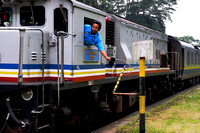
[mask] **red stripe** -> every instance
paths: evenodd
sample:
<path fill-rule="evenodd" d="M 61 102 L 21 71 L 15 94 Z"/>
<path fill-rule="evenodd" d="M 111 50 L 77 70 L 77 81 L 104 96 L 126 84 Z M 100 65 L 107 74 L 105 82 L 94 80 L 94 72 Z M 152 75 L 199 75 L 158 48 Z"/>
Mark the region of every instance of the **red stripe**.
<path fill-rule="evenodd" d="M 7 82 L 17 82 L 18 78 L 8 77 L 0 77 L 0 81 Z"/>
<path fill-rule="evenodd" d="M 44 79 L 42 77 L 33 77 L 31 78 L 23 78 L 23 82 L 35 82 L 42 81 Z M 44 80 L 47 81 L 49 81 L 49 77 L 45 77 Z"/>
<path fill-rule="evenodd" d="M 91 76 L 81 77 L 73 78 L 72 81 L 75 82 L 80 82 L 94 80 L 105 79 L 105 75 L 101 75 L 97 76 Z"/>
<path fill-rule="evenodd" d="M 3 82 L 18 82 L 18 78 L 8 77 L 0 77 L 0 81 Z M 41 77 L 34 77 L 32 78 L 23 78 L 23 82 L 35 82 L 42 81 L 43 78 Z M 45 77 L 44 80 L 47 81 L 49 80 L 49 77 Z"/>

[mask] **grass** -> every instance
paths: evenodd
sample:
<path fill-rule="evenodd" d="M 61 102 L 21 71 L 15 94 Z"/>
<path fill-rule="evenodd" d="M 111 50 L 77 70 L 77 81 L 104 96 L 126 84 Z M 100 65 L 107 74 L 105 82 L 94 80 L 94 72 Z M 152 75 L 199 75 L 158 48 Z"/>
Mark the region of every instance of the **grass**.
<path fill-rule="evenodd" d="M 199 133 L 200 131 L 200 89 L 193 89 L 189 91 L 176 97 L 171 100 L 170 100 L 166 103 L 159 106 L 155 108 L 150 112 L 146 112 L 145 115 L 145 132 L 148 133 Z M 135 120 L 130 122 L 126 125 L 122 127 L 118 128 L 117 133 L 139 133 L 139 115 Z"/>

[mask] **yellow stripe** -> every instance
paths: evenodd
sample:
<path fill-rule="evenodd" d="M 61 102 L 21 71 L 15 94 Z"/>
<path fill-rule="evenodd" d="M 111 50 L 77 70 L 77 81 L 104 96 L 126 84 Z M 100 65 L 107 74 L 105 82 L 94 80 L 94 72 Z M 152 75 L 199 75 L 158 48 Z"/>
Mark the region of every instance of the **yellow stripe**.
<path fill-rule="evenodd" d="M 96 73 L 94 74 L 99 73 L 105 73 L 105 71 L 89 71 L 91 72 L 87 71 L 85 72 L 74 72 L 74 74 L 71 72 L 64 72 L 64 75 L 73 75 L 71 74 L 76 75 L 90 74 L 92 74 Z M 23 72 L 24 75 L 31 75 L 42 74 L 42 72 Z M 58 74 L 58 72 L 51 71 L 49 72 L 44 72 L 44 74 L 56 74 L 54 75 Z M 59 71 L 59 75 L 60 73 L 61 75 L 61 71 Z"/>
<path fill-rule="evenodd" d="M 140 113 L 144 114 L 145 112 L 145 96 L 139 96 L 139 109 Z"/>
<path fill-rule="evenodd" d="M 179 68 L 182 70 L 195 69 L 199 69 L 200 67 L 189 67 L 185 68 Z"/>
<path fill-rule="evenodd" d="M 92 74 L 96 73 L 94 74 L 101 73 L 105 73 L 105 70 L 101 70 L 103 71 L 92 71 L 80 72 L 74 72 L 74 75 L 79 75 L 88 74 Z"/>
<path fill-rule="evenodd" d="M 122 72 L 122 70 L 120 69 L 116 69 L 118 70 L 115 69 L 113 70 L 106 70 L 106 72 L 112 72 L 110 73 L 117 72 Z M 125 70 L 123 69 L 125 72 L 129 71 L 133 71 L 135 69 L 130 68 Z"/>
<path fill-rule="evenodd" d="M 139 62 L 139 77 L 145 77 L 145 59 L 140 59 Z"/>
<path fill-rule="evenodd" d="M 22 72 L 24 76 L 25 75 L 35 75 L 42 74 L 42 72 Z"/>
<path fill-rule="evenodd" d="M 11 75 L 18 75 L 18 72 L 0 72 L 0 74 L 4 74 Z"/>

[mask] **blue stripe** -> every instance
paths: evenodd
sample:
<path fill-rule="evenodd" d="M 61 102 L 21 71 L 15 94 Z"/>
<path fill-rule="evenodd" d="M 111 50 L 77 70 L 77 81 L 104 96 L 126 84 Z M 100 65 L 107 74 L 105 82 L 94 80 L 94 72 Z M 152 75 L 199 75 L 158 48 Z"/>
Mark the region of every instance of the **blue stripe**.
<path fill-rule="evenodd" d="M 115 64 L 114 67 L 124 67 L 124 65 L 126 65 L 127 68 L 131 67 L 129 66 L 134 67 L 139 67 L 139 64 L 119 64 Z M 145 64 L 146 67 L 159 67 L 161 65 L 159 64 Z M 105 66 L 111 68 L 107 63 Z"/>
<path fill-rule="evenodd" d="M 92 69 L 105 68 L 105 66 L 103 65 L 64 65 L 64 69 L 67 70 L 72 70 L 87 69 Z M 42 65 L 43 64 L 23 64 L 23 69 L 41 69 Z M 20 68 L 18 66 L 18 64 L 0 64 L 0 69 L 16 69 Z M 57 69 L 57 64 L 45 64 L 44 67 L 46 69 Z M 59 68 L 61 68 L 61 65 L 59 65 Z"/>
<path fill-rule="evenodd" d="M 0 69 L 18 69 L 18 64 L 0 64 Z"/>
<path fill-rule="evenodd" d="M 108 68 L 112 68 L 107 64 L 103 65 L 64 65 L 64 69 L 67 70 L 74 70 L 89 69 L 93 69 Z M 23 69 L 41 69 L 42 65 L 43 64 L 23 64 Z M 0 64 L 0 69 L 19 69 L 18 64 Z M 139 64 L 130 64 L 130 66 L 126 64 L 115 64 L 114 67 L 124 67 L 122 66 L 127 65 L 128 69 L 131 65 L 131 67 L 139 67 Z M 46 69 L 57 69 L 57 64 L 45 64 L 44 67 Z M 159 64 L 145 64 L 145 66 L 150 67 L 156 67 L 161 65 Z M 59 65 L 59 68 L 61 68 L 61 65 Z"/>
<path fill-rule="evenodd" d="M 82 69 L 96 69 L 105 68 L 105 65 L 74 65 L 73 68 L 73 70 L 79 70 L 79 68 Z"/>

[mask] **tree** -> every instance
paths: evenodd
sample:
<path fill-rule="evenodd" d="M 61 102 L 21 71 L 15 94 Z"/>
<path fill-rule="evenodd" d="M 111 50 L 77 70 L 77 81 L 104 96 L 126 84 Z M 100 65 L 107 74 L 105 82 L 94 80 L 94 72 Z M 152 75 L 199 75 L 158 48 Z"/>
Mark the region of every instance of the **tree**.
<path fill-rule="evenodd" d="M 98 8 L 98 1 L 96 0 L 76 0 L 78 1 L 93 7 Z"/>
<path fill-rule="evenodd" d="M 124 0 L 113 0 L 113 4 L 114 8 L 113 13 L 120 16 L 124 16 L 125 15 L 126 7 Z"/>
<path fill-rule="evenodd" d="M 111 0 L 103 0 L 99 1 L 100 4 L 98 6 L 99 9 L 104 11 L 107 12 L 113 12 L 114 10 L 113 1 Z"/>
<path fill-rule="evenodd" d="M 192 36 L 188 36 L 190 35 L 186 36 L 180 37 L 175 37 L 179 40 L 181 40 L 186 42 L 189 43 L 200 46 L 200 40 L 192 38 L 194 37 Z"/>
<path fill-rule="evenodd" d="M 113 13 L 117 15 L 124 15 L 125 11 L 125 4 L 124 0 L 78 0 L 78 1 L 94 7 L 104 11 L 106 12 Z"/>
<path fill-rule="evenodd" d="M 165 33 L 165 21 L 168 20 L 172 21 L 171 20 L 170 14 L 172 14 L 175 9 L 171 6 L 177 5 L 177 0 L 128 0 L 127 3 L 126 19 L 127 19 L 136 23 L 146 26 L 155 30 L 161 31 L 161 32 Z"/>

